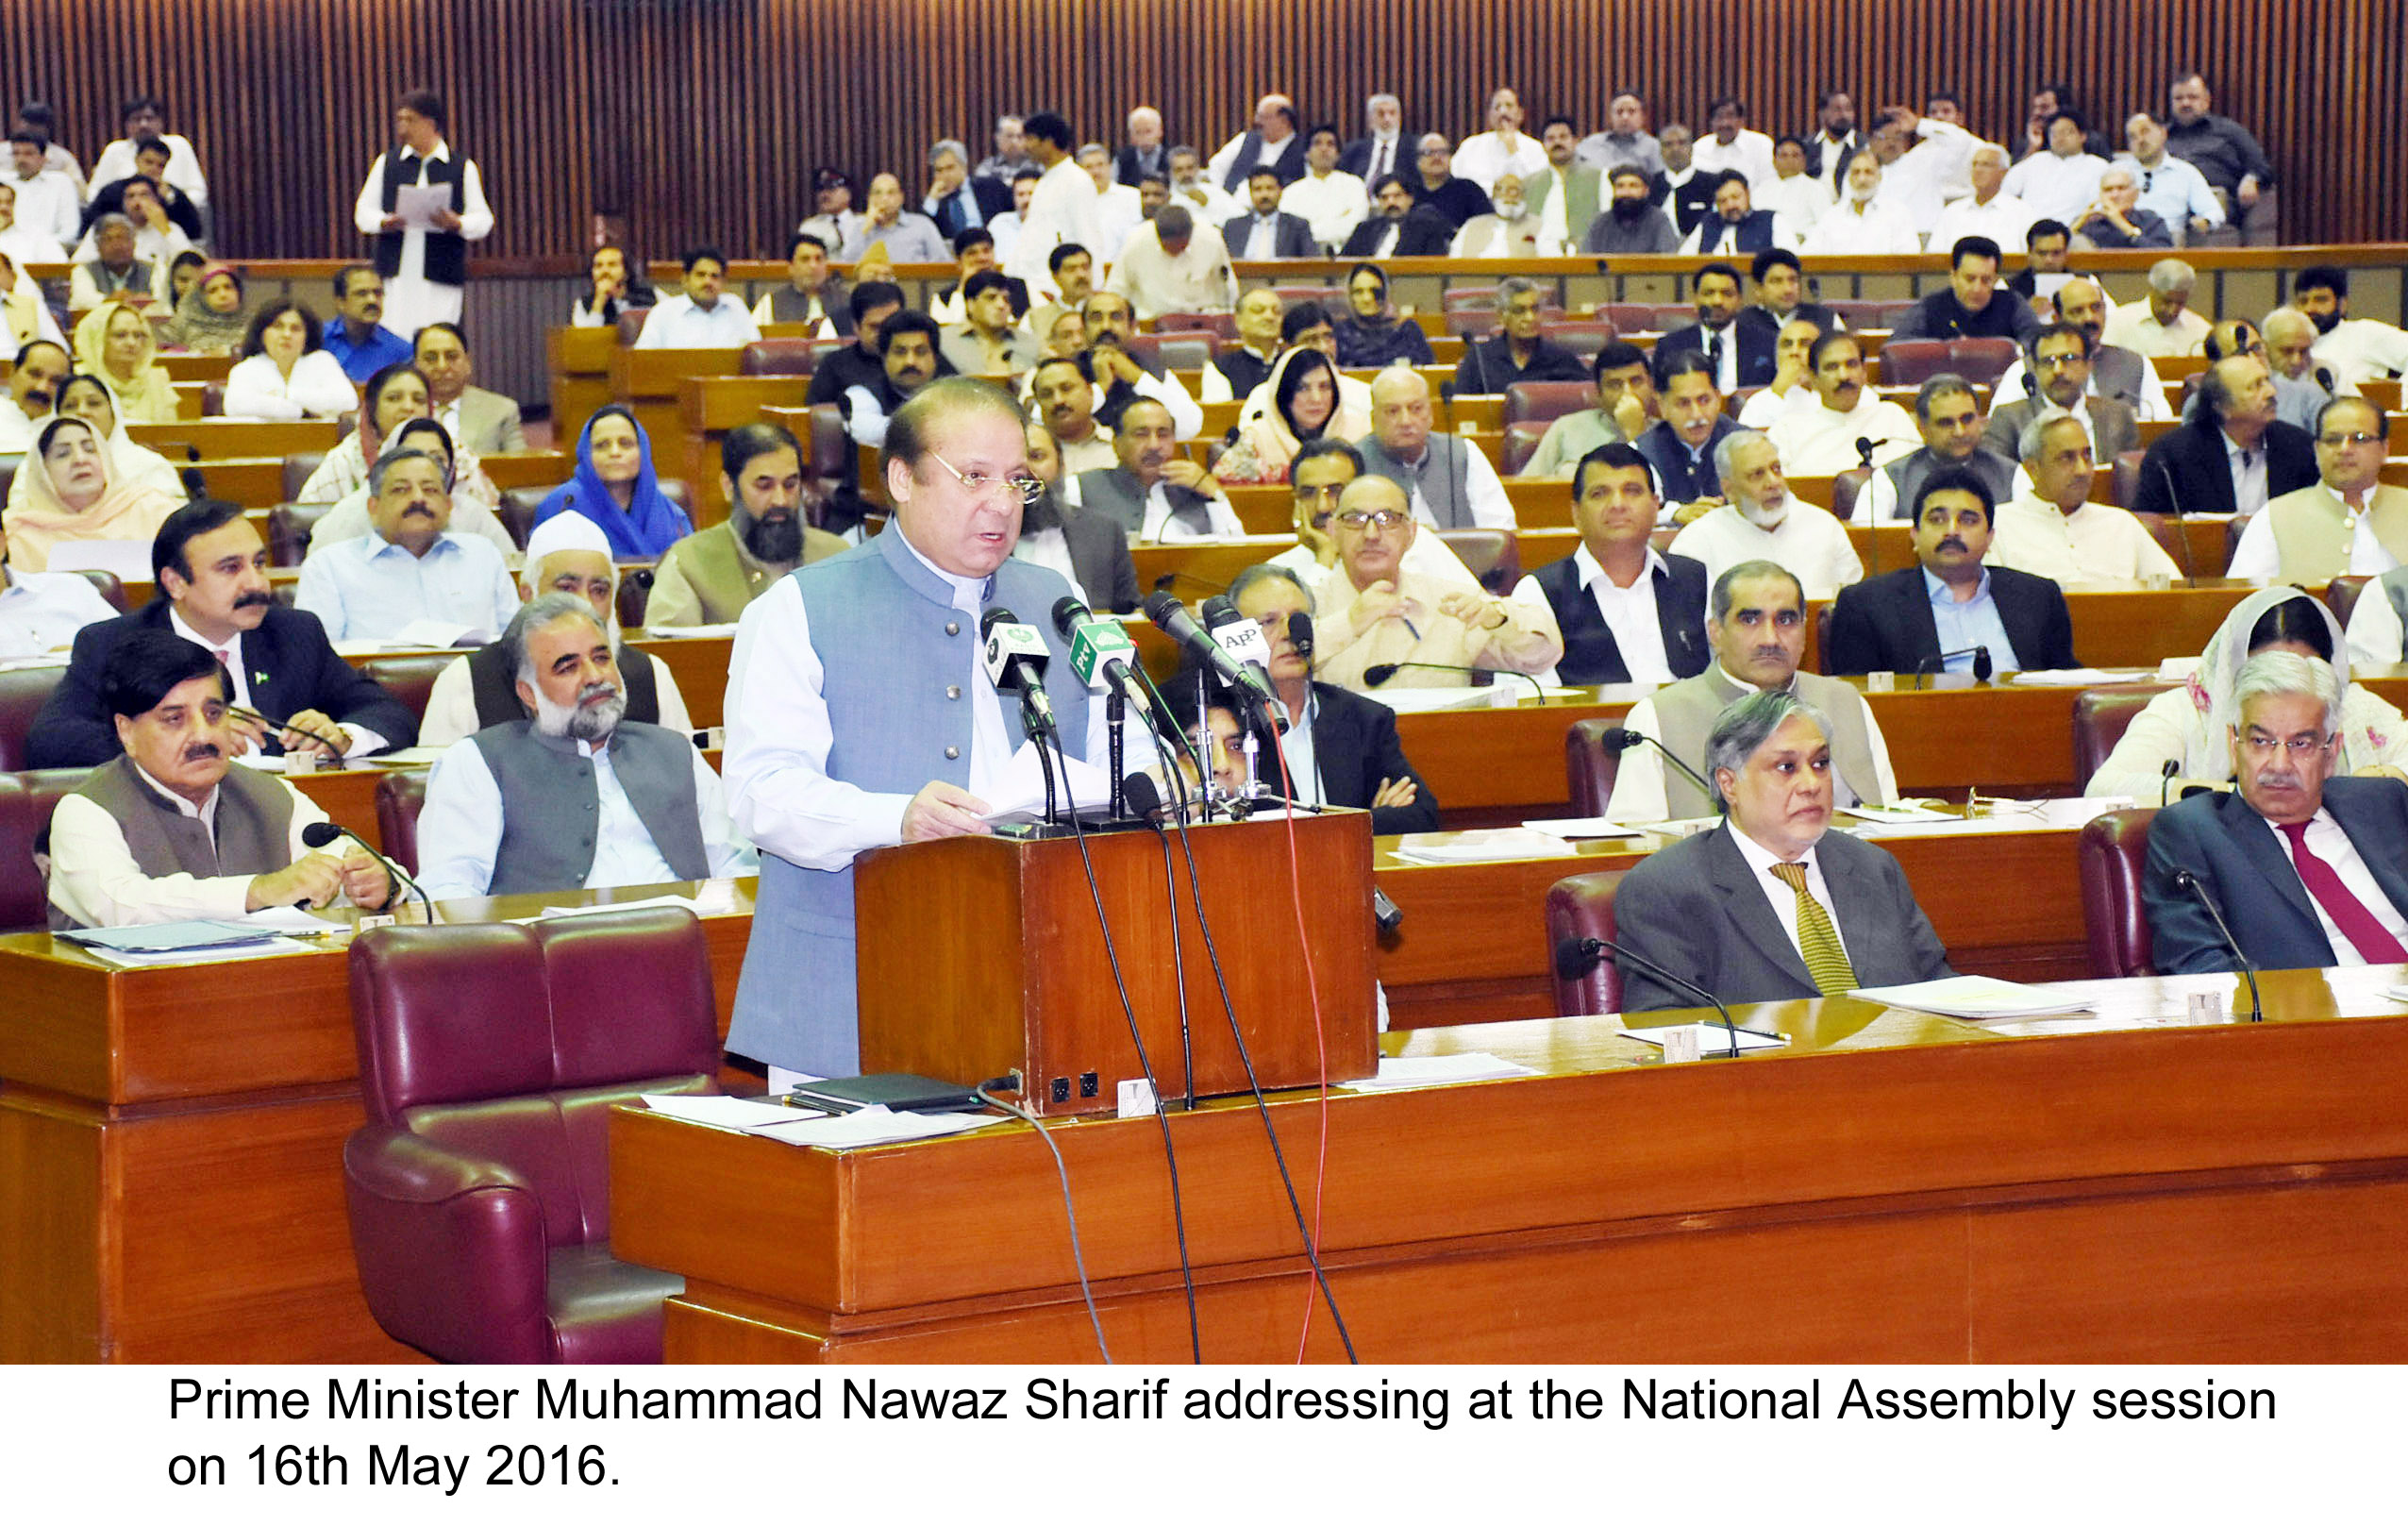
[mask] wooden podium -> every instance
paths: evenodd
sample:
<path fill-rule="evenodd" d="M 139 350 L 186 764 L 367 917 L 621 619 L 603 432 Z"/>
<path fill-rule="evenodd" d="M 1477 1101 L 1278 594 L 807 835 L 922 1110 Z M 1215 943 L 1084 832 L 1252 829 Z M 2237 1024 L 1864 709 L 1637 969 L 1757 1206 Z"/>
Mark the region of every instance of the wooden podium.
<path fill-rule="evenodd" d="M 1145 1076 L 1112 976 L 1078 840 L 963 837 L 875 851 L 858 861 L 856 885 L 861 1047 L 863 1072 L 910 1071 L 968 1085 L 1018 1070 L 1025 1077 L 1025 1104 L 1042 1115 L 1111 1112 L 1120 1082 Z M 1375 926 L 1372 911 L 1372 842 L 1367 813 L 1336 811 L 1294 818 L 1295 884 L 1301 887 L 1302 947 L 1285 818 L 1196 826 L 1186 833 L 1234 1014 L 1259 1082 L 1265 1091 L 1314 1084 L 1325 1072 L 1330 1082 L 1365 1078 L 1376 1071 Z M 1238 1094 L 1248 1086 L 1196 914 L 1179 832 L 1168 837 L 1178 904 L 1178 966 L 1162 838 L 1150 831 L 1090 832 L 1085 840 L 1129 999 L 1163 1098 L 1185 1092 L 1179 998 L 1183 984 L 1197 1096 Z M 1322 1015 L 1317 1043 L 1309 967 Z"/>

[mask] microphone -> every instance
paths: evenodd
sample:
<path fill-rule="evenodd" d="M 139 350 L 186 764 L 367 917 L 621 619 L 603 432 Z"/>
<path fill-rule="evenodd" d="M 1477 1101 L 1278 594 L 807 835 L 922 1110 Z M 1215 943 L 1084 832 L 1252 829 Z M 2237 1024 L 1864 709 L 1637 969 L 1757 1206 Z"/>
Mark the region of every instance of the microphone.
<path fill-rule="evenodd" d="M 2168 797 L 2171 783 L 2178 774 L 2182 760 L 2174 758 L 2168 758 L 2162 767 L 2161 798 L 2160 810 L 2166 808 L 2168 803 Z"/>
<path fill-rule="evenodd" d="M 1669 985 L 1698 998 L 1717 1011 L 1725 1027 L 1729 1044 L 1728 1058 L 1737 1058 L 1740 1052 L 1736 1040 L 1736 1029 L 1727 1005 L 1707 989 L 1628 949 L 1614 940 L 1587 937 L 1565 940 L 1555 948 L 1555 964 L 1558 976 L 1567 981 L 1584 978 L 1610 953 Z"/>
<path fill-rule="evenodd" d="M 1201 606 L 1207 633 L 1229 657 L 1251 672 L 1267 691 L 1273 688 L 1267 666 L 1271 655 L 1266 638 L 1258 622 L 1244 616 L 1225 594 L 1209 599 Z M 1272 715 L 1279 729 L 1285 730 L 1290 723 L 1284 702 L 1273 700 Z"/>
<path fill-rule="evenodd" d="M 2243 953 L 2212 897 L 2194 873 L 2187 869 L 2176 869 L 2172 878 L 2176 888 L 2189 895 L 2207 912 L 2245 977 L 2250 992 L 2252 1003 L 2251 1022 L 2263 1022 L 2262 1001 L 2253 963 Z"/>
<path fill-rule="evenodd" d="M 1380 687 L 1403 669 L 1421 669 L 1449 672 L 1472 676 L 1475 687 L 1490 686 L 1498 675 L 1516 678 L 1530 683 L 1539 705 L 1544 706 L 1547 701 L 1546 690 L 1533 676 L 1513 671 L 1420 662 L 1401 662 L 1373 664 L 1364 669 L 1364 681 L 1367 686 Z"/>
<path fill-rule="evenodd" d="M 1310 664 L 1314 653 L 1314 636 L 1312 618 L 1308 612 L 1300 610 L 1291 612 L 1288 617 L 1287 635 L 1298 658 Z"/>
<path fill-rule="evenodd" d="M 1041 679 L 1050 656 L 1037 629 L 1023 623 L 1008 609 L 1000 606 L 987 610 L 981 619 L 984 669 L 997 690 L 1017 693 L 1028 729 L 1043 738 L 1056 735 L 1054 716 Z"/>
<path fill-rule="evenodd" d="M 2164 458 L 2160 457 L 2157 461 L 2166 488 L 2168 516 L 2175 521 L 2178 528 L 2177 543 L 2182 551 L 2186 586 L 2196 589 L 2197 579 L 2187 531 L 2182 526 L 2184 516 L 2169 467 Z"/>
<path fill-rule="evenodd" d="M 1869 472 L 1873 465 L 1872 457 L 1879 444 L 1886 442 L 1878 443 L 1868 437 L 1860 436 L 1853 442 L 1859 458 L 1858 463 L 1861 468 Z"/>
<path fill-rule="evenodd" d="M 1915 687 L 1920 690 L 1926 674 L 1934 674 L 1944 668 L 1947 662 L 1958 656 L 1971 656 L 1973 660 L 1972 673 L 1978 681 L 1987 681 L 1994 673 L 1993 661 L 1986 645 L 1954 650 L 1924 658 L 1917 662 L 1915 672 Z"/>
<path fill-rule="evenodd" d="M 1063 595 L 1052 608 L 1051 618 L 1057 631 L 1069 645 L 1072 673 L 1092 690 L 1102 692 L 1109 686 L 1125 688 L 1129 682 L 1136 649 L 1119 621 L 1101 617 L 1075 596 Z"/>
<path fill-rule="evenodd" d="M 376 859 L 386 871 L 390 893 L 396 893 L 404 883 L 418 895 L 426 913 L 429 926 L 434 922 L 430 900 L 422 887 L 392 859 L 380 852 L 355 832 L 331 821 L 310 823 L 303 829 L 302 839 L 305 846 L 313 849 L 328 847 L 342 838 L 348 838 Z"/>
<path fill-rule="evenodd" d="M 1711 803 L 1714 797 L 1714 792 L 1709 780 L 1697 770 L 1654 737 L 1628 728 L 1612 728 L 1601 733 L 1600 744 L 1611 753 L 1618 757 L 1632 745 L 1643 742 L 1655 746 L 1664 757 L 1699 787 Z"/>
<path fill-rule="evenodd" d="M 1157 592 L 1145 601 L 1144 610 L 1149 620 L 1204 664 L 1225 687 L 1238 690 L 1267 709 L 1277 706 L 1277 697 L 1266 680 L 1233 659 L 1213 638 L 1197 626 L 1177 598 L 1165 592 Z"/>

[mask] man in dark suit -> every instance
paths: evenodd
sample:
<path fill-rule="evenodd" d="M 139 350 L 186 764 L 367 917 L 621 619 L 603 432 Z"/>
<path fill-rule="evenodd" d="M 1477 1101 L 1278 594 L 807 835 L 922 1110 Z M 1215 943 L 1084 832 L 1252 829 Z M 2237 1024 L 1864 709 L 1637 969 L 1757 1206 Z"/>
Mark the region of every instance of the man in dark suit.
<path fill-rule="evenodd" d="M 1239 194 L 1257 164 L 1268 163 L 1285 186 L 1306 174 L 1306 140 L 1301 133 L 1294 103 L 1283 95 L 1272 94 L 1259 100 L 1255 114 L 1255 126 L 1238 141 L 1223 181 L 1223 189 L 1232 195 Z M 1279 150 L 1270 160 L 1263 160 L 1263 149 L 1274 146 Z"/>
<path fill-rule="evenodd" d="M 1370 810 L 1375 834 L 1435 830 L 1439 823 L 1439 803 L 1402 753 L 1393 709 L 1336 686 L 1311 680 L 1310 639 L 1301 650 L 1295 638 L 1305 632 L 1296 616 L 1310 617 L 1313 600 L 1296 573 L 1284 567 L 1263 564 L 1244 569 L 1228 591 L 1241 613 L 1261 623 L 1271 648 L 1270 677 L 1293 724 L 1289 734 L 1276 745 L 1286 753 L 1287 777 L 1297 800 Z M 1268 737 L 1259 739 L 1258 757 L 1263 780 L 1279 789 L 1280 763 Z M 1300 746 L 1298 732 L 1309 738 L 1309 747 Z M 1314 777 L 1302 777 L 1308 763 Z"/>
<path fill-rule="evenodd" d="M 1164 125 L 1159 109 L 1144 104 L 1129 110 L 1125 126 L 1129 141 L 1117 149 L 1114 156 L 1115 183 L 1135 188 L 1149 176 L 1169 182 L 1168 147 L 1164 138 Z"/>
<path fill-rule="evenodd" d="M 2048 579 L 1982 563 L 1992 538 L 1995 501 L 1988 485 L 1971 470 L 1953 468 L 1927 477 L 1914 503 L 1914 544 L 1919 564 L 1844 587 L 1832 607 L 1822 661 L 1828 673 L 1971 671 L 1977 666 L 1972 648 L 1986 647 L 1996 671 L 2062 670 L 2081 666 L 2072 650 L 2070 615 L 2063 591 Z"/>
<path fill-rule="evenodd" d="M 1221 229 L 1231 260 L 1318 258 L 1321 252 L 1313 238 L 1310 224 L 1301 217 L 1279 210 L 1284 184 L 1273 170 L 1259 166 L 1247 179 L 1247 193 L 1252 210 L 1251 215 L 1229 219 Z"/>
<path fill-rule="evenodd" d="M 2155 968 L 2169 973 L 2233 970 L 2232 955 L 2197 895 L 2177 880 L 2186 873 L 2221 911 L 2244 956 L 2262 968 L 2305 968 L 2408 962 L 2408 788 L 2393 778 L 2331 778 L 2339 762 L 2340 681 L 2328 663 L 2291 652 L 2267 650 L 2248 660 L 2234 684 L 2236 721 L 2231 738 L 2236 790 L 2199 794 L 2157 813 L 2150 827 L 2143 892 Z"/>
<path fill-rule="evenodd" d="M 230 734 L 263 750 L 350 757 L 415 744 L 419 722 L 405 705 L 336 655 L 316 615 L 276 605 L 269 590 L 266 545 L 239 505 L 203 498 L 171 513 L 155 538 L 152 562 L 159 595 L 132 614 L 86 627 L 77 634 L 67 672 L 36 718 L 27 746 L 30 767 L 93 767 L 118 756 L 119 740 L 103 696 L 102 677 L 112 650 L 134 630 L 169 630 L 216 654 L 235 685 L 231 702 L 241 711 L 287 722 L 277 732 L 239 713 L 229 723 Z"/>
<path fill-rule="evenodd" d="M 2036 377 L 2040 394 L 1997 403 L 1983 430 L 1983 448 L 1998 455 L 2016 460 L 2023 429 L 2042 409 L 2052 407 L 2087 415 L 2095 461 L 2111 463 L 2123 451 L 2138 448 L 2138 426 L 2133 408 L 2115 396 L 2093 394 L 2090 387 L 2096 344 L 2084 329 L 2062 322 L 2042 327 L 2030 343 L 2025 357 L 2029 375 Z"/>
<path fill-rule="evenodd" d="M 2272 376 L 2263 361 L 2251 356 L 2237 356 L 2217 362 L 2202 373 L 2193 419 L 2159 437 L 2143 459 L 2135 513 L 2254 513 L 2274 497 L 2314 484 L 2319 478 L 2314 442 L 2306 431 L 2278 420 Z"/>
<path fill-rule="evenodd" d="M 1412 163 L 1417 135 L 1404 126 L 1399 101 L 1394 94 L 1375 94 L 1366 101 L 1366 135 L 1345 144 L 1336 167 L 1365 181 L 1369 186 L 1387 174 L 1402 174 Z"/>
<path fill-rule="evenodd" d="M 1941 979 L 1954 974 L 1895 856 L 1842 833 L 1827 833 L 1833 810 L 1830 740 L 1818 713 L 1790 694 L 1767 690 L 1744 696 L 1720 713 L 1709 735 L 1706 770 L 1727 817 L 1721 827 L 1659 851 L 1628 873 L 1614 900 L 1618 937 L 1636 956 L 1693 981 L 1728 1003 L 1832 997 L 1856 988 Z M 1623 962 L 1624 1011 L 1695 1007 L 1697 999 L 1630 961 Z"/>
<path fill-rule="evenodd" d="M 1012 188 L 1000 179 L 968 175 L 965 146 L 957 141 L 942 140 L 931 147 L 928 162 L 930 188 L 920 208 L 948 243 L 967 227 L 983 226 L 1013 207 Z"/>
<path fill-rule="evenodd" d="M 1436 207 L 1415 204 L 1404 181 L 1391 175 L 1373 187 L 1373 211 L 1351 233 L 1340 257 L 1356 260 L 1446 255 L 1455 228 Z"/>
<path fill-rule="evenodd" d="M 1657 364 L 1668 363 L 1669 359 L 1694 350 L 1706 354 L 1716 365 L 1716 390 L 1726 397 L 1742 388 L 1768 384 L 1775 375 L 1778 330 L 1740 323 L 1740 277 L 1735 266 L 1717 261 L 1700 267 L 1693 284 L 1699 324 L 1667 332 L 1656 346 Z"/>
<path fill-rule="evenodd" d="M 1970 338 L 2006 338 L 2028 344 L 2042 326 L 2029 304 L 1998 292 L 1999 245 L 1979 234 L 1958 239 L 1951 250 L 1951 285 L 1924 296 L 1915 309 L 1897 321 L 1894 339 L 1943 341 Z"/>
<path fill-rule="evenodd" d="M 1582 542 L 1573 555 L 1539 568 L 1531 575 L 1554 612 L 1565 650 L 1556 668 L 1561 681 L 1573 684 L 1663 683 L 1702 673 L 1711 656 L 1704 630 L 1709 579 L 1703 562 L 1653 550 L 1648 541 L 1660 508 L 1647 458 L 1629 444 L 1608 444 L 1589 452 L 1575 470 L 1572 516 Z M 1630 636 L 1633 648 L 1626 651 L 1618 635 Z"/>
<path fill-rule="evenodd" d="M 1742 310 L 1737 321 L 1745 328 L 1761 328 L 1767 343 L 1775 342 L 1782 326 L 1796 319 L 1809 319 L 1826 331 L 1847 327 L 1831 308 L 1804 299 L 1804 282 L 1799 259 L 1793 251 L 1776 247 L 1758 252 L 1750 261 L 1750 280 L 1757 299 Z"/>

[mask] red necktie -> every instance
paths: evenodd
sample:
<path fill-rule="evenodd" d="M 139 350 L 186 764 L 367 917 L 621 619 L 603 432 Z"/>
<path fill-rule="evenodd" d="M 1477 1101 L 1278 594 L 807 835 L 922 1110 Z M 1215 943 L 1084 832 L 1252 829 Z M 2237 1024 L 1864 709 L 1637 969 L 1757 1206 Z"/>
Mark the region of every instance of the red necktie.
<path fill-rule="evenodd" d="M 2278 823 L 2278 830 L 2291 840 L 2295 865 L 2307 890 L 2361 956 L 2370 964 L 2408 963 L 2408 947 L 2404 947 L 2349 889 L 2333 868 L 2311 850 L 2304 838 L 2308 823 Z"/>

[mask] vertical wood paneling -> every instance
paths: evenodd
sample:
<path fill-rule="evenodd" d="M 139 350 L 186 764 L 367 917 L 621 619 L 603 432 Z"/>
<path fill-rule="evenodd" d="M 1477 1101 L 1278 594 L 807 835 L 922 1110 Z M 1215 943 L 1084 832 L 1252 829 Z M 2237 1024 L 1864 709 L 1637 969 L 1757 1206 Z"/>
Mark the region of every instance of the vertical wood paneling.
<path fill-rule="evenodd" d="M 2221 109 L 2259 131 L 2283 177 L 2286 235 L 2296 243 L 2399 239 L 2408 172 L 2399 117 L 2408 97 L 2408 0 L 1565 0 L 1513 7 L 1456 0 L 1363 0 L 1307 6 L 1263 0 L 120 0 L 101 12 L 84 0 L 14 0 L 0 8 L 0 80 L 59 109 L 64 139 L 87 160 L 115 134 L 118 102 L 140 89 L 166 96 L 173 125 L 202 145 L 226 251 L 241 256 L 326 257 L 360 251 L 349 210 L 367 163 L 386 143 L 394 94 L 421 83 L 447 97 L 455 142 L 482 163 L 498 229 L 482 253 L 526 257 L 581 248 L 594 213 L 623 215 L 646 254 L 713 241 L 737 255 L 780 254 L 817 164 L 897 169 L 916 194 L 929 141 L 959 136 L 982 155 L 995 114 L 1053 107 L 1087 136 L 1116 141 L 1127 107 L 1146 100 L 1164 110 L 1173 139 L 1210 150 L 1241 126 L 1259 92 L 1286 90 L 1306 116 L 1360 131 L 1362 97 L 1383 87 L 1404 98 L 1410 122 L 1457 134 L 1477 129 L 1489 89 L 1513 83 L 1535 121 L 1560 109 L 1592 128 L 1613 92 L 1629 85 L 1650 97 L 1657 120 L 1697 121 L 1707 97 L 1735 91 L 1767 131 L 1805 126 L 1818 88 L 1848 88 L 1864 113 L 1948 85 L 1985 136 L 2017 133 L 2032 83 L 2063 77 L 2114 137 L 2133 106 L 2162 109 L 2164 82 L 2177 65 L 2205 68 Z"/>

